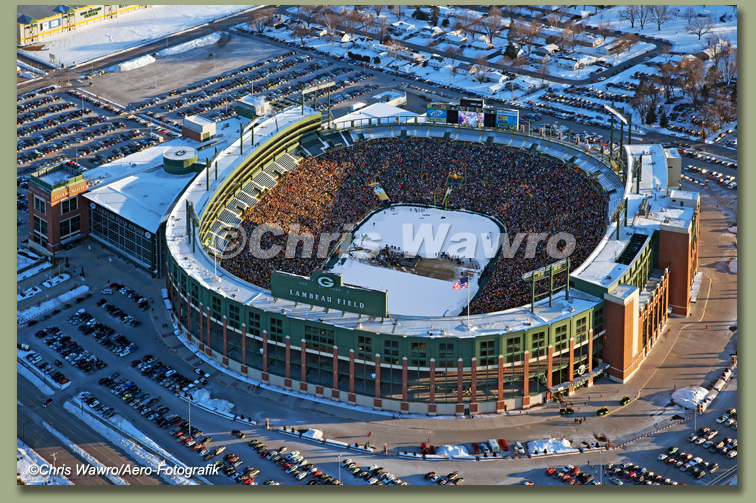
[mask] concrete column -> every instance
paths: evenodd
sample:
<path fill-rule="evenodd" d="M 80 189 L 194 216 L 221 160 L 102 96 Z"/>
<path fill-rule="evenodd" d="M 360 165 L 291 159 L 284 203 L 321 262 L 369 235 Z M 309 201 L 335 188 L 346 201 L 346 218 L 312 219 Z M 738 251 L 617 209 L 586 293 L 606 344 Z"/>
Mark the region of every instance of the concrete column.
<path fill-rule="evenodd" d="M 553 387 L 552 379 L 553 359 L 553 345 L 549 345 L 547 348 L 547 388 L 550 389 Z M 547 392 L 546 396 L 549 400 L 551 397 L 551 393 Z"/>
<path fill-rule="evenodd" d="M 291 387 L 290 364 L 291 360 L 290 359 L 290 336 L 287 335 L 285 339 L 285 387 Z"/>
<path fill-rule="evenodd" d="M 226 315 L 223 315 L 223 360 L 222 360 L 224 365 L 228 365 L 227 344 L 227 319 Z"/>
<path fill-rule="evenodd" d="M 504 359 L 503 355 L 499 355 L 498 360 L 498 373 L 497 378 L 498 384 L 497 407 L 497 412 L 504 412 L 503 388 L 504 372 Z"/>
<path fill-rule="evenodd" d="M 211 321 L 210 308 L 208 307 L 206 308 L 207 322 L 207 334 L 206 353 L 207 357 L 212 355 L 211 336 Z"/>
<path fill-rule="evenodd" d="M 242 323 L 241 328 L 241 349 L 242 353 L 241 362 L 241 371 L 243 374 L 247 374 L 247 351 L 246 344 L 247 346 L 246 328 L 246 324 Z"/>
<path fill-rule="evenodd" d="M 306 339 L 301 339 L 300 349 L 301 353 L 301 372 L 300 391 L 307 391 L 307 381 L 306 376 L 307 372 L 306 363 Z"/>
<path fill-rule="evenodd" d="M 464 415 L 463 392 L 463 362 L 462 358 L 458 358 L 457 373 L 457 396 L 456 415 Z"/>
<path fill-rule="evenodd" d="M 267 331 L 263 329 L 262 336 L 263 362 L 262 367 L 262 380 L 267 381 L 269 380 L 268 365 L 268 346 Z"/>
<path fill-rule="evenodd" d="M 471 360 L 471 386 L 470 413 L 473 414 L 478 412 L 477 393 L 477 358 L 473 357 Z"/>
<path fill-rule="evenodd" d="M 408 361 L 406 357 L 403 357 L 402 362 L 402 401 L 400 405 L 400 413 L 409 413 L 408 400 Z"/>
<path fill-rule="evenodd" d="M 199 347 L 200 351 L 204 353 L 205 347 L 203 340 L 204 310 L 203 304 L 200 302 L 199 309 Z"/>
<path fill-rule="evenodd" d="M 527 408 L 530 404 L 529 387 L 529 351 L 525 350 L 523 354 L 523 399 L 522 397 L 523 408 Z"/>
<path fill-rule="evenodd" d="M 591 372 L 593 369 L 593 329 L 588 330 L 588 370 L 586 371 Z M 593 386 L 593 378 L 589 378 L 587 383 L 587 387 Z"/>
<path fill-rule="evenodd" d="M 381 359 L 380 354 L 375 354 L 375 390 L 374 405 L 374 409 L 380 409 L 382 406 L 380 391 L 380 365 Z"/>
<path fill-rule="evenodd" d="M 333 377 L 332 398 L 339 399 L 340 395 L 338 383 L 339 379 L 339 368 L 338 351 L 338 347 L 334 346 L 332 349 L 333 359 Z"/>
<path fill-rule="evenodd" d="M 429 411 L 429 415 L 435 415 L 436 413 L 435 393 L 436 389 L 435 378 L 435 359 L 431 358 L 429 363 L 430 367 L 429 397 L 429 403 L 428 407 Z"/>
<path fill-rule="evenodd" d="M 574 338 L 570 338 L 569 342 L 569 346 L 568 375 L 569 380 L 572 380 L 574 376 L 574 348 L 575 342 Z M 568 388 L 568 395 L 574 393 L 574 386 Z"/>
<path fill-rule="evenodd" d="M 355 354 L 353 349 L 350 349 L 349 354 L 349 389 L 348 402 L 352 403 L 352 404 L 356 402 L 355 388 L 354 384 L 355 366 Z"/>

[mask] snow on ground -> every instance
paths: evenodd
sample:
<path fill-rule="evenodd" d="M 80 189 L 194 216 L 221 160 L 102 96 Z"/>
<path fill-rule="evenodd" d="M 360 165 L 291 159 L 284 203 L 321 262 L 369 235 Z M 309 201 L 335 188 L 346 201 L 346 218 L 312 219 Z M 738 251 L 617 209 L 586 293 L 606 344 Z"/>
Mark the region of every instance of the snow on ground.
<path fill-rule="evenodd" d="M 17 274 L 17 282 L 22 281 L 39 273 L 53 266 L 50 262 L 45 262 L 40 264 L 20 274 Z"/>
<path fill-rule="evenodd" d="M 56 62 L 69 66 L 75 63 L 79 64 L 126 49 L 158 40 L 175 33 L 252 8 L 257 8 L 261 6 L 235 5 L 154 5 L 150 8 L 138 10 L 108 21 L 78 27 L 75 32 L 68 32 L 41 40 L 45 45 L 43 51 L 24 51 L 39 59 L 47 61 L 50 55 L 54 55 Z"/>
<path fill-rule="evenodd" d="M 566 439 L 545 439 L 541 440 L 532 440 L 527 442 L 528 450 L 531 455 L 536 454 L 536 451 L 541 454 L 549 453 L 558 454 L 564 452 L 571 452 L 575 450 L 571 445 L 570 441 Z"/>
<path fill-rule="evenodd" d="M 221 33 L 213 33 L 206 36 L 195 39 L 157 52 L 157 56 L 169 56 L 183 53 L 193 49 L 213 44 L 217 42 L 221 37 Z"/>
<path fill-rule="evenodd" d="M 17 320 L 19 323 L 28 320 L 55 308 L 60 305 L 88 291 L 90 289 L 87 285 L 82 285 L 71 290 L 53 299 L 41 303 L 37 306 L 32 307 L 22 311 L 17 311 Z"/>
<path fill-rule="evenodd" d="M 730 272 L 738 274 L 737 273 L 737 259 L 733 259 L 735 260 L 731 260 L 728 265 Z"/>
<path fill-rule="evenodd" d="M 50 288 L 68 280 L 71 276 L 68 274 L 64 273 L 47 280 L 41 284 L 47 288 Z"/>
<path fill-rule="evenodd" d="M 104 424 L 72 403 L 66 401 L 64 408 L 110 442 L 119 447 L 142 466 L 150 466 L 155 473 L 161 465 L 165 464 L 164 461 L 146 451 L 132 440 L 125 438 L 118 432 Z M 194 480 L 176 475 L 170 475 L 161 470 L 160 476 L 171 484 L 176 485 L 198 485 Z M 142 431 L 135 430 L 138 434 L 136 438 L 149 440 L 154 444 Z M 179 466 L 186 466 L 177 462 L 174 458 L 166 456 L 165 459 L 168 459 Z M 118 416 L 112 416 L 111 421 Z M 128 421 L 122 421 L 129 424 Z"/>
<path fill-rule="evenodd" d="M 114 65 L 106 69 L 105 71 L 110 72 L 124 72 L 144 67 L 155 62 L 155 58 L 150 55 L 144 55 L 134 59 L 129 60 L 125 62 Z"/>
<path fill-rule="evenodd" d="M 22 300 L 27 299 L 33 296 L 42 291 L 39 287 L 35 286 L 32 287 L 18 294 L 17 295 L 17 302 L 20 302 Z"/>
<path fill-rule="evenodd" d="M 608 22 L 611 30 L 616 30 L 664 39 L 672 43 L 674 52 L 688 53 L 701 51 L 706 42 L 705 35 L 698 41 L 698 35 L 687 33 L 688 21 L 681 15 L 689 7 L 686 5 L 675 6 L 671 9 L 680 15 L 662 26 L 660 32 L 655 23 L 649 21 L 641 31 L 638 21 L 633 29 L 629 21 L 619 19 L 620 12 L 626 6 L 616 6 L 609 9 L 602 10 L 584 20 L 583 23 L 589 25 L 595 25 L 604 21 Z M 726 5 L 691 5 L 698 13 L 711 18 L 714 24 L 711 33 L 721 36 L 725 35 L 729 37 L 734 47 L 737 43 L 737 7 Z M 723 15 L 728 16 L 723 24 L 719 19 Z"/>
<path fill-rule="evenodd" d="M 441 456 L 447 455 L 451 458 L 456 457 L 466 456 L 470 456 L 470 454 L 464 446 L 460 445 L 443 445 L 436 448 L 436 455 Z"/>
<path fill-rule="evenodd" d="M 39 475 L 36 467 L 46 466 L 49 463 L 30 447 L 17 438 L 17 477 L 27 485 L 74 485 L 68 478 L 63 475 L 56 475 L 53 482 L 53 477 L 49 475 Z M 35 468 L 30 470 L 33 465 Z"/>
<path fill-rule="evenodd" d="M 28 250 L 17 249 L 17 271 L 23 269 L 32 265 L 39 260 L 39 256 L 33 253 Z"/>
<path fill-rule="evenodd" d="M 388 312 L 392 314 L 410 314 L 428 316 L 458 315 L 477 291 L 479 275 L 495 252 L 499 242 L 499 228 L 493 221 L 481 215 L 456 211 L 445 211 L 407 206 L 399 206 L 374 214 L 357 231 L 350 249 L 358 251 L 363 258 L 366 252 L 374 254 L 381 248 L 390 246 L 411 256 L 434 258 L 441 252 L 463 257 L 464 265 L 456 265 L 451 261 L 440 259 L 456 272 L 453 279 L 439 279 L 374 265 L 357 256 L 348 258 L 344 264 L 337 264 L 330 272 L 342 274 L 344 283 L 388 292 Z M 452 289 L 452 285 L 468 272 L 472 272 L 470 289 Z M 467 263 L 468 258 L 478 263 Z"/>
<path fill-rule="evenodd" d="M 235 405 L 227 400 L 210 398 L 210 393 L 204 389 L 200 389 L 191 394 L 196 403 L 206 408 L 216 410 L 223 413 L 230 414 Z"/>
<path fill-rule="evenodd" d="M 60 432 L 47 423 L 43 421 L 42 425 L 49 432 L 60 440 L 63 444 L 67 446 L 77 455 L 86 461 L 89 465 L 97 470 L 115 485 L 130 485 L 129 483 L 115 473 L 111 473 L 112 469 L 109 469 L 103 464 Z M 114 467 L 116 471 L 120 467 Z"/>
<path fill-rule="evenodd" d="M 699 386 L 691 386 L 683 388 L 679 388 L 672 393 L 672 400 L 678 405 L 687 409 L 695 409 L 697 404 L 703 400 L 709 392 L 707 389 Z"/>
<path fill-rule="evenodd" d="M 29 70 L 33 75 L 31 76 L 32 78 L 40 75 L 47 75 L 47 73 L 26 63 L 22 61 L 17 59 L 17 68 L 22 68 L 26 70 Z"/>
<path fill-rule="evenodd" d="M 17 374 L 21 375 L 26 379 L 45 395 L 54 395 L 55 391 L 44 382 L 36 375 L 25 366 L 21 363 L 17 361 Z"/>

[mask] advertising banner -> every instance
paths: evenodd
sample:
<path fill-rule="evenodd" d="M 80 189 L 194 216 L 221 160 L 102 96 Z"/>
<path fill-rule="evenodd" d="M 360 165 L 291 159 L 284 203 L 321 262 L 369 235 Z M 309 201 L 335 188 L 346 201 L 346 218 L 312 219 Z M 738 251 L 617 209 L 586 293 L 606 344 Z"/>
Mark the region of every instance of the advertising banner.
<path fill-rule="evenodd" d="M 429 108 L 426 113 L 427 113 L 427 121 L 433 123 L 446 123 L 447 111 L 444 109 L 433 109 Z"/>
<path fill-rule="evenodd" d="M 508 128 L 517 128 L 519 124 L 519 110 L 512 110 L 502 109 L 496 111 L 497 119 L 497 127 Z"/>

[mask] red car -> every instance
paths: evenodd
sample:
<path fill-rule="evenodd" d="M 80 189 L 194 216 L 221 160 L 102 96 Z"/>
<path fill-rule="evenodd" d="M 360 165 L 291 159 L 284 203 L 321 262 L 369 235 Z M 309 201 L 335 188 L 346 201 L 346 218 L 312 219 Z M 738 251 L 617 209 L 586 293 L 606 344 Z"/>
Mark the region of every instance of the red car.
<path fill-rule="evenodd" d="M 292 463 L 287 463 L 289 462 L 285 463 L 281 466 L 282 470 L 286 470 L 292 466 Z"/>
<path fill-rule="evenodd" d="M 472 443 L 472 447 L 474 452 L 474 454 L 479 455 L 481 452 L 479 445 L 476 443 Z"/>
<path fill-rule="evenodd" d="M 571 475 L 576 475 L 580 472 L 580 468 L 576 466 L 568 472 Z"/>
<path fill-rule="evenodd" d="M 427 443 L 421 443 L 420 450 L 421 450 L 421 454 L 423 454 L 423 455 L 428 453 L 427 448 Z"/>
<path fill-rule="evenodd" d="M 556 470 L 554 467 L 549 467 L 545 472 L 546 475 L 549 476 L 550 476 L 554 474 Z"/>
<path fill-rule="evenodd" d="M 311 477 L 314 478 L 315 478 L 321 475 L 323 473 L 319 470 L 314 471 L 316 472 L 311 473 Z"/>
<path fill-rule="evenodd" d="M 498 442 L 500 446 L 503 451 L 508 451 L 509 449 L 509 447 L 507 443 L 504 439 L 498 439 Z"/>
<path fill-rule="evenodd" d="M 131 362 L 131 366 L 134 367 L 135 367 L 141 363 L 141 361 L 139 360 L 134 360 Z"/>
<path fill-rule="evenodd" d="M 152 355 L 148 354 L 149 355 L 145 355 L 142 359 L 142 361 L 143 361 L 147 362 L 146 361 L 152 358 Z"/>

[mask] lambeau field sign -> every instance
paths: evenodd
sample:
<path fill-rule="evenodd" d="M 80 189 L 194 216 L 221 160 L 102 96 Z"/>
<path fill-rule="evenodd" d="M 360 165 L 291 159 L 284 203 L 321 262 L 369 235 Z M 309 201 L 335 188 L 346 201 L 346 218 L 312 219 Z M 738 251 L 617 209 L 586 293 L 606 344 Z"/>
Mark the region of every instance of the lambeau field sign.
<path fill-rule="evenodd" d="M 271 273 L 271 294 L 277 298 L 349 312 L 384 318 L 387 317 L 387 291 L 367 289 L 343 284 L 342 276 L 315 270 L 311 278 L 277 271 Z"/>

